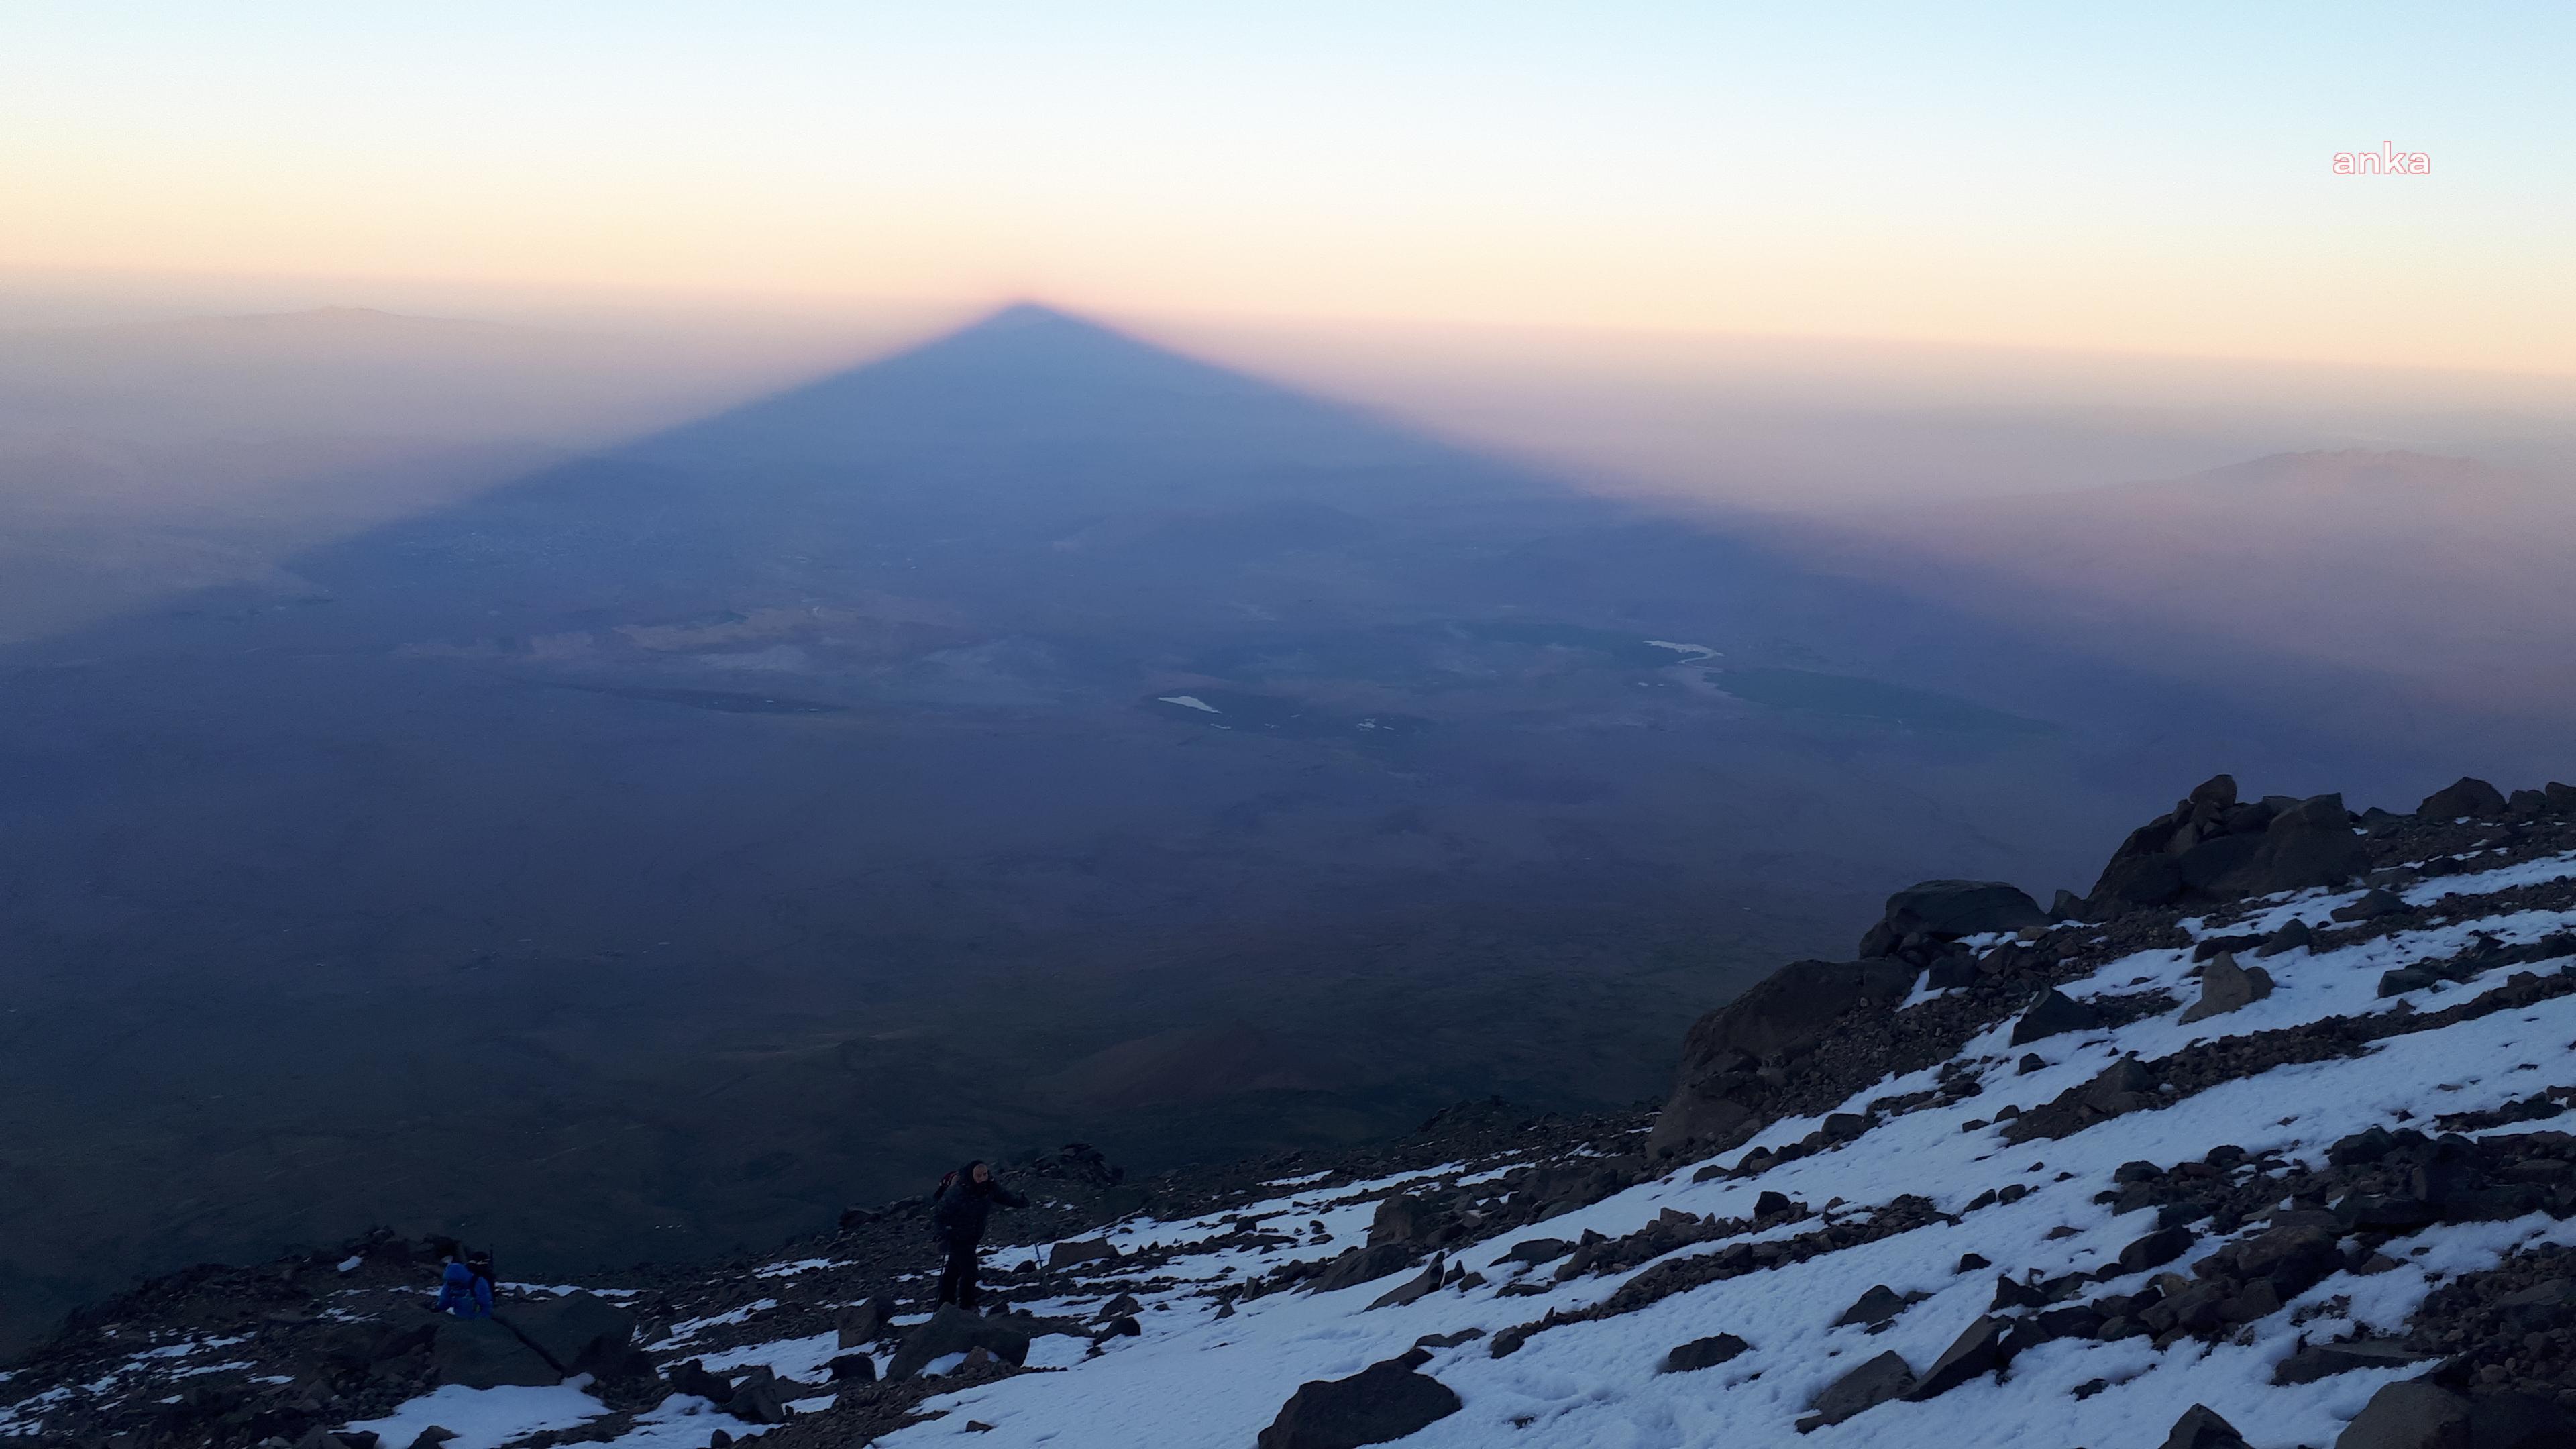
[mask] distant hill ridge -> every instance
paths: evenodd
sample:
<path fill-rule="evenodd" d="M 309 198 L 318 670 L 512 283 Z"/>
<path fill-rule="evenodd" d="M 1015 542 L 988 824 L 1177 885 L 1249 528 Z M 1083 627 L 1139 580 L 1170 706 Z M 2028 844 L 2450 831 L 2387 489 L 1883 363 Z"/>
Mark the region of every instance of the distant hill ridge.
<path fill-rule="evenodd" d="M 2547 733 L 2576 701 L 2576 571 L 2565 568 L 2563 540 L 2576 533 L 2576 479 L 2421 453 L 2345 450 L 2274 454 L 2192 476 L 1881 512 L 1796 531 L 1827 566 L 1871 578 L 1900 578 L 1926 596 L 1983 613 L 2026 620 L 2043 632 L 2182 678 L 2271 673 L 2284 695 L 2335 700 L 2329 718 L 2368 719 L 2402 732 L 2410 709 L 2522 720 Z M 2323 682 L 2326 670 L 2376 681 L 2363 691 Z"/>

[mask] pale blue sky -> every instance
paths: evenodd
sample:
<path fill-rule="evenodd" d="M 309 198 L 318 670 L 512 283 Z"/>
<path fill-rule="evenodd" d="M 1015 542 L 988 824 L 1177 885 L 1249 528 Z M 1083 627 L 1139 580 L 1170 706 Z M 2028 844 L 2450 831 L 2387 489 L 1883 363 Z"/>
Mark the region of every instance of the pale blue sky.
<path fill-rule="evenodd" d="M 776 4 L 35 5 L 0 14 L 0 180 L 13 200 L 0 265 L 326 274 L 893 297 L 1053 296 L 1078 305 L 1938 338 L 2576 369 L 2576 191 L 2566 151 L 2576 127 L 2576 6 L 2157 6 L 1151 5 L 920 7 Z M 2387 142 L 2434 157 L 2431 178 L 2334 178 L 2331 154 Z"/>

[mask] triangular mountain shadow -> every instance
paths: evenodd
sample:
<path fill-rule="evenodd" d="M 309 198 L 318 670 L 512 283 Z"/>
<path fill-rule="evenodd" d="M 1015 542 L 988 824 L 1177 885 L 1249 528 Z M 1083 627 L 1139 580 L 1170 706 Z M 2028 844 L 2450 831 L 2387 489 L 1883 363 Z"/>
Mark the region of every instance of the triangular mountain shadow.
<path fill-rule="evenodd" d="M 1813 572 L 1702 517 L 1681 520 L 1407 430 L 1360 410 L 1200 361 L 1047 307 L 1023 302 L 921 344 L 292 557 L 280 570 L 332 608 L 276 609 L 274 589 L 228 588 L 22 652 L 22 659 L 182 649 L 209 628 L 232 650 L 245 623 L 272 649 L 367 653 L 495 640 L 524 664 L 565 631 L 661 627 L 732 611 L 825 607 L 863 595 L 922 600 L 961 637 L 1053 633 L 1078 609 L 1084 652 L 1116 633 L 1129 657 L 1263 620 L 1294 628 L 1378 629 L 1393 619 L 1503 619 L 1522 637 L 1577 643 L 1639 633 L 1760 640 L 1787 659 L 1909 675 L 1911 688 L 2084 699 L 2101 719 L 2180 711 L 2198 693 L 2012 639 L 1995 625 L 1926 607 L 1907 592 Z M 2238 713 L 2211 695 L 2198 699 L 2200 719 Z M 674 667 L 687 651 L 663 649 L 652 662 Z"/>
<path fill-rule="evenodd" d="M 506 630 L 542 628 L 544 614 L 626 607 L 730 607 L 721 593 L 791 566 L 812 578 L 909 592 L 928 584 L 1013 594 L 1009 573 L 1071 589 L 1133 586 L 1140 553 L 1171 545 L 1147 565 L 1209 583 L 1213 571 L 1288 549 L 1363 545 L 1391 518 L 1444 514 L 1432 530 L 1487 550 L 1571 529 L 1629 525 L 1635 514 L 1527 470 L 1412 434 L 1363 413 L 1153 346 L 1048 308 L 1022 304 L 915 347 L 290 558 L 283 567 L 360 613 L 381 597 L 412 618 L 502 618 Z"/>
<path fill-rule="evenodd" d="M 790 460 L 887 466 L 925 438 L 937 439 L 945 468 L 972 477 L 993 463 L 1079 474 L 1099 463 L 1217 461 L 1239 467 L 1246 458 L 1275 455 L 1281 464 L 1460 463 L 1458 452 L 1337 405 L 1181 354 L 1050 308 L 1023 302 L 907 350 L 741 406 L 639 444 L 629 451 L 650 457 Z M 1033 457 L 1024 450 L 1033 435 L 1058 452 Z M 1092 456 L 1105 444 L 1115 456 Z"/>

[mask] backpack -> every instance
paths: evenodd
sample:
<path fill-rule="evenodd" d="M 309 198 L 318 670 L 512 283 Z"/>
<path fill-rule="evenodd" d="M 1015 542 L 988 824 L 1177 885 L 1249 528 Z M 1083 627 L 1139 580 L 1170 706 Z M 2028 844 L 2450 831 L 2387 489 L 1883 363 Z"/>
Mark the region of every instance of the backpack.
<path fill-rule="evenodd" d="M 929 1210 L 926 1220 L 927 1229 L 934 1240 L 945 1242 L 947 1235 L 946 1218 L 950 1191 L 957 1184 L 958 1176 L 957 1170 L 951 1170 L 943 1175 L 929 1197 Z"/>

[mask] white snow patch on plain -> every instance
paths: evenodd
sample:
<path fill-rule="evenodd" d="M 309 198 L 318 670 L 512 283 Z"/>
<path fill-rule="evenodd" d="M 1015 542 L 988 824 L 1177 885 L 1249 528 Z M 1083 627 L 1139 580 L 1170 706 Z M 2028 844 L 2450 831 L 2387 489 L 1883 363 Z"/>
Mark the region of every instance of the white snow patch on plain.
<path fill-rule="evenodd" d="M 1655 639 L 1642 641 L 1649 646 L 1674 651 L 1689 656 L 1680 662 L 1687 664 L 1697 663 L 1722 656 L 1721 652 L 1701 644 Z"/>

